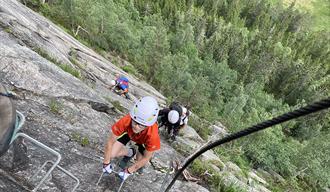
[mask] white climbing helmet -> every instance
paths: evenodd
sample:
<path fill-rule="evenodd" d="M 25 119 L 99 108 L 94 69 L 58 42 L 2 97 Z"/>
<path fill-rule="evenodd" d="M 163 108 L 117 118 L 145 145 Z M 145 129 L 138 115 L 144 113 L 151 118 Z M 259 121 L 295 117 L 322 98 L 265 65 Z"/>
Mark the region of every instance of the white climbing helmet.
<path fill-rule="evenodd" d="M 178 122 L 179 118 L 179 113 L 175 110 L 171 110 L 168 114 L 168 121 L 172 124 L 174 124 Z"/>
<path fill-rule="evenodd" d="M 148 126 L 152 126 L 157 120 L 158 115 L 159 111 L 159 107 L 157 102 L 154 98 L 150 96 L 146 96 L 141 99 L 139 99 L 131 109 L 130 114 L 131 118 L 138 123 L 142 125 Z"/>
<path fill-rule="evenodd" d="M 114 86 L 116 85 L 116 81 L 115 80 L 111 80 L 111 85 Z"/>

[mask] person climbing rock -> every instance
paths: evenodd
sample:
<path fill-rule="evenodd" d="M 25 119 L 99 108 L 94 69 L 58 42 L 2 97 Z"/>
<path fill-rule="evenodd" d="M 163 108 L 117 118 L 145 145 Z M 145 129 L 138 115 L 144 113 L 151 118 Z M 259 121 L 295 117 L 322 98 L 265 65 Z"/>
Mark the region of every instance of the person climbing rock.
<path fill-rule="evenodd" d="M 189 112 L 186 107 L 181 106 L 178 102 L 172 102 L 168 108 L 163 108 L 165 109 L 160 110 L 158 121 L 160 127 L 165 126 L 167 130 L 168 136 L 169 136 L 171 140 L 175 141 L 178 134 L 180 130 L 187 126 L 188 120 Z"/>
<path fill-rule="evenodd" d="M 122 76 L 117 73 L 118 74 L 115 74 L 116 79 L 111 81 L 111 86 L 109 88 L 114 90 L 117 94 L 122 95 L 123 95 L 128 99 L 130 99 L 130 97 L 128 93 L 129 83 L 128 77 Z"/>
<path fill-rule="evenodd" d="M 160 138 L 158 132 L 158 128 L 157 119 L 159 111 L 159 107 L 157 101 L 152 97 L 146 96 L 136 102 L 134 106 L 131 108 L 130 113 L 123 117 L 111 127 L 111 133 L 106 144 L 103 165 L 103 172 L 109 174 L 113 171 L 113 167 L 111 161 L 113 158 L 123 156 L 122 160 L 120 162 L 120 166 L 123 170 L 119 174 L 122 180 L 126 180 L 131 174 L 139 170 L 140 172 L 151 158 L 154 152 L 160 149 Z M 130 141 L 136 142 L 137 150 L 133 147 L 127 148 L 126 144 Z M 136 155 L 136 160 L 134 164 L 128 167 L 128 162 Z"/>
<path fill-rule="evenodd" d="M 167 131 L 168 136 L 174 141 L 176 139 L 176 135 L 175 134 L 179 128 L 181 120 L 180 117 L 180 112 L 176 110 L 168 108 L 163 108 L 165 109 L 160 110 L 158 119 L 159 127 L 160 127 L 164 126 Z"/>

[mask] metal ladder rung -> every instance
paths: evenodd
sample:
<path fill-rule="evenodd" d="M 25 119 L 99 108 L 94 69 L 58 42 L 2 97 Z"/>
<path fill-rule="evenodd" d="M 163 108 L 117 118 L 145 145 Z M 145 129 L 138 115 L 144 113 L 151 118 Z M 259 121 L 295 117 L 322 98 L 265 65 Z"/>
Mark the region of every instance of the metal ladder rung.
<path fill-rule="evenodd" d="M 58 165 L 61 159 L 62 158 L 60 153 L 42 143 L 31 137 L 23 133 L 19 132 L 25 121 L 25 117 L 24 116 L 21 112 L 17 111 L 17 115 L 15 129 L 11 140 L 10 143 L 11 145 L 18 137 L 22 137 L 28 140 L 34 144 L 56 156 L 57 158 L 55 162 L 51 161 L 46 161 L 38 170 L 33 176 L 29 178 L 29 180 L 36 176 L 46 165 L 46 164 L 50 163 L 52 164 L 51 168 L 47 171 L 45 175 L 37 185 L 32 191 L 34 192 L 38 190 L 39 188 L 49 176 L 54 169 L 57 168 L 64 173 L 75 180 L 76 180 L 76 184 L 73 189 L 72 192 L 76 190 L 80 183 L 79 179 L 76 177 L 70 172 Z"/>
<path fill-rule="evenodd" d="M 76 181 L 76 185 L 74 187 L 71 192 L 74 192 L 76 190 L 80 183 L 79 179 L 76 177 L 70 172 L 58 165 L 55 167 L 67 175 L 72 178 Z M 48 163 L 53 164 L 55 163 L 51 161 L 46 161 L 38 170 L 33 176 L 28 179 L 31 180 L 35 177 L 35 176 L 39 174 L 39 173 Z"/>

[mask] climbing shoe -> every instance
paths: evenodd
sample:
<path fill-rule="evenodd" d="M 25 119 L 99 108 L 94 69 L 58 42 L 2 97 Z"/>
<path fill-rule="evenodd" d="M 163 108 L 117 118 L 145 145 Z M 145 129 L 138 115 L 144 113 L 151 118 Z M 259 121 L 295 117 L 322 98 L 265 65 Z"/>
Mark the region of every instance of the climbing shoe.
<path fill-rule="evenodd" d="M 142 175 L 143 175 L 145 167 L 144 166 L 142 167 L 141 168 L 137 170 L 137 174 Z"/>
<path fill-rule="evenodd" d="M 124 94 L 126 98 L 126 99 L 131 100 L 131 98 L 129 94 L 128 93 L 124 93 Z"/>
<path fill-rule="evenodd" d="M 133 151 L 133 155 L 131 156 L 124 156 L 119 163 L 119 167 L 122 169 L 125 169 L 127 166 L 130 160 L 134 157 L 136 153 L 136 149 L 134 148 L 129 148 Z"/>

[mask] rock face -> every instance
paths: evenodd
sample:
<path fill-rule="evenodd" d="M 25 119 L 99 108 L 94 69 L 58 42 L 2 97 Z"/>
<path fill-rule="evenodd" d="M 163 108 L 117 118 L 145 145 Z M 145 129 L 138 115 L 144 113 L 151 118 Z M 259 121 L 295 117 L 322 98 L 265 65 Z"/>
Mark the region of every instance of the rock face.
<path fill-rule="evenodd" d="M 223 137 L 227 135 L 228 135 L 228 131 L 226 129 L 220 122 L 216 122 L 215 124 L 210 126 L 212 138 L 209 138 L 213 140 L 214 139 L 218 139 Z"/>
<path fill-rule="evenodd" d="M 75 175 L 81 181 L 77 191 L 97 191 L 116 190 L 118 179 L 109 177 L 98 186 L 95 185 L 100 174 L 104 144 L 109 134 L 109 126 L 126 113 L 136 98 L 147 95 L 153 95 L 161 105 L 165 105 L 165 98 L 151 86 L 131 76 L 73 38 L 48 20 L 32 11 L 16 1 L 2 0 L 0 8 L 0 81 L 9 89 L 16 93 L 18 98 L 13 101 L 26 118 L 26 123 L 21 130 L 62 154 L 60 165 Z M 40 180 L 47 169 L 33 180 L 28 180 L 46 160 L 54 160 L 54 157 L 29 142 L 22 143 L 22 141 L 11 147 L 9 151 L 0 158 L 0 191 L 22 191 L 33 188 Z M 123 191 L 159 191 L 165 173 L 156 170 L 149 164 L 144 175 L 133 175 L 123 187 Z M 71 191 L 75 182 L 57 170 L 46 181 L 41 187 L 39 191 Z M 128 77 L 130 81 L 130 90 L 133 100 L 127 100 L 107 89 L 116 72 Z M 161 167 L 167 166 L 171 156 L 181 157 L 176 151 L 164 142 L 160 151 L 155 154 L 154 162 Z M 206 189 L 195 184 L 183 181 L 175 184 L 174 188 L 195 191 L 207 191 Z M 26 155 L 17 156 L 14 152 L 17 146 L 23 146 L 23 154 L 26 148 Z M 70 72 L 63 70 L 63 66 L 78 71 L 80 75 L 75 76 Z"/>
<path fill-rule="evenodd" d="M 15 0 L 1 0 L 0 9 L 0 82 L 18 95 L 14 101 L 17 109 L 23 113 L 26 118 L 22 131 L 57 151 L 63 156 L 59 165 L 73 174 L 81 181 L 77 191 L 115 191 L 119 185 L 118 178 L 109 176 L 103 179 L 99 186 L 95 185 L 100 174 L 104 146 L 109 133 L 109 127 L 122 116 L 126 114 L 136 98 L 148 95 L 154 96 L 162 106 L 165 105 L 165 97 L 151 86 L 126 73 L 98 54 L 73 38 L 51 22 Z M 29 142 L 17 140 L 6 154 L 0 157 L 0 191 L 26 191 L 36 186 L 47 170 L 47 166 L 35 179 L 28 180 L 45 161 L 50 160 L 54 161 L 54 157 Z M 163 137 L 160 149 L 147 167 L 143 175 L 132 175 L 125 184 L 122 191 L 160 191 L 164 179 L 167 174 L 163 171 L 174 157 L 182 161 L 184 157 L 174 149 Z M 75 182 L 56 169 L 40 188 L 40 191 L 71 191 Z M 130 81 L 130 93 L 133 100 L 128 100 L 107 89 L 116 72 L 128 77 Z M 178 140 L 179 147 L 188 148 L 190 153 L 200 147 L 206 142 L 190 127 Z M 172 191 L 208 191 L 207 189 L 195 183 L 179 180 L 173 186 Z M 202 155 L 203 160 L 213 162 L 215 170 L 223 170 L 226 166 L 211 150 Z"/>

